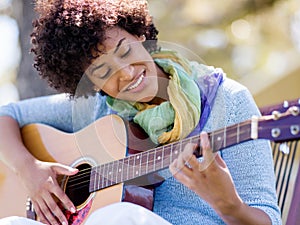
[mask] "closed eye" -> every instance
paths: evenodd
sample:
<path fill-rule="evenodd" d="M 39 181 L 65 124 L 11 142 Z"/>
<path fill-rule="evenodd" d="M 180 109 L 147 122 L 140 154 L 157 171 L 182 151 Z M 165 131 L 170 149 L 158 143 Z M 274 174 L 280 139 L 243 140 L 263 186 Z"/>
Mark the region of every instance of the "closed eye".
<path fill-rule="evenodd" d="M 104 65 L 106 64 L 104 63 L 102 64 L 101 64 L 93 68 L 91 72 L 93 76 L 98 77 L 96 78 L 104 79 L 110 74 L 111 70 L 111 68 Z"/>
<path fill-rule="evenodd" d="M 127 51 L 120 56 L 120 58 L 124 58 L 129 55 L 129 54 L 131 51 L 131 47 L 129 47 Z"/>
<path fill-rule="evenodd" d="M 108 77 L 110 74 L 112 69 L 110 68 L 108 68 L 105 74 L 99 77 L 100 79 L 104 79 Z"/>

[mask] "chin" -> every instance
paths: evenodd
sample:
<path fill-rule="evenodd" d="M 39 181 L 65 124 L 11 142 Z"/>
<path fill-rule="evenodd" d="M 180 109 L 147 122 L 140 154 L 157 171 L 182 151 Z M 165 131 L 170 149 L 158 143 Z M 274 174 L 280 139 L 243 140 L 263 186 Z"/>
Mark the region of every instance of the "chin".
<path fill-rule="evenodd" d="M 151 96 L 143 98 L 137 101 L 141 102 L 144 102 L 145 103 L 149 102 L 153 100 L 155 96 Z"/>

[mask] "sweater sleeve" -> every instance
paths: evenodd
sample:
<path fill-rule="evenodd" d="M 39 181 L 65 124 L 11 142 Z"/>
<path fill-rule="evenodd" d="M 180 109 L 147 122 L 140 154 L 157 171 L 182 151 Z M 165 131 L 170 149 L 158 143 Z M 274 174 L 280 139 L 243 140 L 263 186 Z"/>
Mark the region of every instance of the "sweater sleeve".
<path fill-rule="evenodd" d="M 66 94 L 58 94 L 56 95 L 44 96 L 20 101 L 15 103 L 11 103 L 0 107 L 0 116 L 9 116 L 15 119 L 18 123 L 20 127 L 32 123 L 41 123 L 49 125 L 66 132 L 74 132 L 86 126 L 98 118 L 107 114 L 107 108 L 103 97 L 99 95 L 87 98 L 79 98 L 72 101 Z"/>
<path fill-rule="evenodd" d="M 225 149 L 220 152 L 230 171 L 238 192 L 243 201 L 250 206 L 259 208 L 269 215 L 273 225 L 277 225 L 281 224 L 281 216 L 277 201 L 275 185 L 275 178 L 273 165 L 272 152 L 269 141 L 260 139 L 260 140 L 247 141 Z M 260 116 L 260 113 L 251 95 L 247 89 L 234 81 L 228 79 L 224 82 L 224 86 L 218 94 L 210 120 L 210 128 L 223 126 L 222 125 L 226 126 L 244 121 L 250 118 L 254 115 Z M 224 115 L 222 117 L 221 124 L 216 124 L 215 120 L 220 122 L 220 115 Z M 219 121 L 215 119 L 219 117 Z"/>

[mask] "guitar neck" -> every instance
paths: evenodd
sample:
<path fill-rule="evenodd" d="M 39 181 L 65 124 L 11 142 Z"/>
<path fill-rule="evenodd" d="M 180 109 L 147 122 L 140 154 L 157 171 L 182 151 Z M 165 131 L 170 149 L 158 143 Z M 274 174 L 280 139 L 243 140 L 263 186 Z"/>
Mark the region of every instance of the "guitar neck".
<path fill-rule="evenodd" d="M 200 138 L 197 134 L 197 136 L 190 137 L 180 141 L 175 142 L 135 154 L 122 159 L 97 166 L 92 169 L 90 180 L 90 192 L 92 192 L 120 183 L 145 175 L 167 168 L 178 156 L 181 151 L 182 153 L 184 146 L 188 143 L 193 143 L 200 146 Z M 252 120 L 248 120 L 241 123 L 223 128 L 210 133 L 208 133 L 211 143 L 212 149 L 216 152 L 227 147 L 252 139 L 257 138 L 256 132 L 257 128 L 257 120 L 253 119 Z M 202 151 L 200 147 L 195 154 L 198 157 L 202 156 Z"/>

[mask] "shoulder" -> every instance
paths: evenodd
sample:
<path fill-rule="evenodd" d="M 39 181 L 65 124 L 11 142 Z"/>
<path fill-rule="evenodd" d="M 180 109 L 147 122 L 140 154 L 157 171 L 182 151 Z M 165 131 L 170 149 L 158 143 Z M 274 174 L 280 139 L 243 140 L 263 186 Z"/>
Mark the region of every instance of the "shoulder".
<path fill-rule="evenodd" d="M 215 98 L 214 103 L 211 108 L 210 121 L 214 122 L 211 128 L 214 127 L 221 127 L 230 125 L 244 121 L 250 118 L 254 115 L 260 116 L 259 110 L 257 106 L 253 97 L 248 89 L 243 85 L 229 78 L 225 77 L 223 81 L 219 87 Z M 218 122 L 216 125 L 216 120 Z"/>
<path fill-rule="evenodd" d="M 240 110 L 251 109 L 251 113 L 253 109 L 257 113 L 258 108 L 252 95 L 246 86 L 243 85 L 238 82 L 227 77 L 225 77 L 225 78 L 221 85 L 220 86 L 218 93 L 218 97 L 224 99 L 226 103 L 225 105 L 230 108 L 235 107 Z"/>

